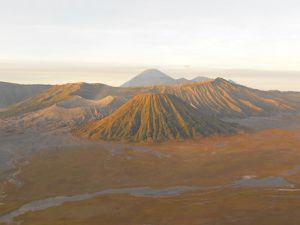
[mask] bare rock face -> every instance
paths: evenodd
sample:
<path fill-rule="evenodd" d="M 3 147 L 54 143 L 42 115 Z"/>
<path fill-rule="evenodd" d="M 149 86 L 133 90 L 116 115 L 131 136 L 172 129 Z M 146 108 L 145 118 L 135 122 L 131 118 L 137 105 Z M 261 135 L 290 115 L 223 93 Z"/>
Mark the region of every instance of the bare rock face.
<path fill-rule="evenodd" d="M 218 119 L 203 114 L 179 98 L 173 95 L 161 94 L 141 94 L 136 96 L 113 113 L 101 120 L 95 121 L 81 127 L 74 132 L 82 137 L 98 140 L 121 141 L 130 141 L 139 142 L 143 141 L 150 142 L 159 142 L 171 139 L 176 139 L 181 140 L 195 137 L 199 135 L 206 136 L 220 134 L 228 134 L 232 133 L 236 130 L 232 124 L 226 123 Z"/>

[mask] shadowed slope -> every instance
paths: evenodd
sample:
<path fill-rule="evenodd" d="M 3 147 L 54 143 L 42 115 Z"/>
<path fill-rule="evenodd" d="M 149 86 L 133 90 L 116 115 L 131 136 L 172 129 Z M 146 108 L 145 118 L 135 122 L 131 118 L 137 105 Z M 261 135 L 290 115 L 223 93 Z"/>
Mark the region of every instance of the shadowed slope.
<path fill-rule="evenodd" d="M 0 108 L 3 107 L 7 107 L 18 102 L 25 100 L 26 98 L 31 97 L 42 92 L 51 87 L 51 85 L 26 85 L 11 83 L 4 82 L 0 82 Z"/>
<path fill-rule="evenodd" d="M 25 114 L 25 115 L 12 118 L 8 118 L 2 123 L 0 122 L 0 126 L 9 130 L 14 131 L 20 131 L 28 128 L 32 130 L 44 131 L 48 131 L 57 129 L 62 128 L 71 128 L 97 119 L 101 119 L 106 116 L 110 114 L 119 107 L 127 100 L 119 97 L 109 96 L 99 100 L 88 100 L 78 96 L 75 96 L 70 99 L 36 111 Z"/>
<path fill-rule="evenodd" d="M 26 113 L 39 110 L 53 105 L 61 101 L 63 101 L 69 99 L 73 93 L 80 89 L 80 84 L 75 84 L 57 85 L 33 97 L 14 105 L 7 110 L 4 111 L 0 113 L 0 117 L 18 116 Z"/>
<path fill-rule="evenodd" d="M 74 132 L 81 136 L 97 140 L 97 139 L 121 141 L 151 141 L 158 142 L 170 139 L 183 139 L 192 138 L 198 135 L 207 136 L 217 134 L 226 134 L 233 133 L 235 129 L 229 124 L 208 116 L 202 114 L 191 106 L 175 96 L 171 95 L 157 94 L 140 94 L 135 97 L 109 116 L 99 121 L 92 122 L 80 128 Z"/>
<path fill-rule="evenodd" d="M 120 96 L 126 98 L 131 97 L 133 91 L 121 88 L 117 88 L 102 84 L 73 83 L 69 83 L 71 84 L 57 85 L 33 97 L 27 99 L 19 103 L 14 105 L 7 109 L 0 112 L 0 117 L 5 118 L 5 117 L 18 116 L 23 115 L 27 113 L 36 111 L 50 107 L 56 104 L 60 104 L 62 105 L 67 102 L 71 105 L 75 105 L 78 107 L 84 107 L 88 104 L 89 100 L 99 100 L 109 96 L 109 95 L 116 96 Z"/>

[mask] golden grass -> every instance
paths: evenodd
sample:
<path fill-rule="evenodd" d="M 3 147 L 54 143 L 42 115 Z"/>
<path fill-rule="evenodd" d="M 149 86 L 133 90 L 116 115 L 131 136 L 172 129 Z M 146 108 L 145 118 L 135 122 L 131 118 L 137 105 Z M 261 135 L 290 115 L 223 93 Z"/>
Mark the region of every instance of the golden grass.
<path fill-rule="evenodd" d="M 135 197 L 124 195 L 115 195 L 105 196 L 81 202 L 69 203 L 59 207 L 51 208 L 41 212 L 29 213 L 19 218 L 23 225 L 51 225 L 55 224 L 66 225 L 121 225 L 159 224 L 172 225 L 180 225 L 184 224 L 195 225 L 212 225 L 216 224 L 221 225 L 264 225 L 268 224 L 277 225 L 297 225 L 300 220 L 300 216 L 299 212 L 300 208 L 299 201 L 293 193 L 282 193 L 272 190 L 257 190 L 249 189 L 231 190 L 227 189 L 219 192 L 200 192 L 185 194 L 180 196 L 165 198 L 155 198 Z"/>
<path fill-rule="evenodd" d="M 72 195 L 98 191 L 110 188 L 151 186 L 152 187 L 168 187 L 181 185 L 194 186 L 206 186 L 227 184 L 245 175 L 255 175 L 259 177 L 274 176 L 283 176 L 289 181 L 300 187 L 300 174 L 288 175 L 287 171 L 300 163 L 300 143 L 298 135 L 299 130 L 285 130 L 273 129 L 250 134 L 241 134 L 229 137 L 215 137 L 203 139 L 198 141 L 172 142 L 159 145 L 154 144 L 141 146 L 137 145 L 127 146 L 121 154 L 113 155 L 106 148 L 116 148 L 113 144 L 109 146 L 104 146 L 100 143 L 90 148 L 74 148 L 61 151 L 50 151 L 41 153 L 32 157 L 29 164 L 23 167 L 19 178 L 25 183 L 22 188 L 7 187 L 5 191 L 9 194 L 5 201 L 5 205 L 0 206 L 0 215 L 27 202 L 62 195 Z M 119 195 L 105 196 L 81 202 L 69 203 L 39 212 L 29 213 L 19 218 L 26 224 L 119 224 L 183 224 L 187 221 L 191 224 L 284 224 L 283 221 L 296 225 L 291 218 L 298 219 L 296 212 L 299 208 L 299 202 L 292 192 L 280 192 L 276 190 L 254 189 L 225 189 L 220 192 L 210 191 L 185 194 L 180 196 L 160 199 L 139 198 L 125 195 Z M 145 146 L 153 151 L 136 151 L 135 147 L 144 150 Z M 155 152 L 161 153 L 164 157 L 158 157 Z"/>

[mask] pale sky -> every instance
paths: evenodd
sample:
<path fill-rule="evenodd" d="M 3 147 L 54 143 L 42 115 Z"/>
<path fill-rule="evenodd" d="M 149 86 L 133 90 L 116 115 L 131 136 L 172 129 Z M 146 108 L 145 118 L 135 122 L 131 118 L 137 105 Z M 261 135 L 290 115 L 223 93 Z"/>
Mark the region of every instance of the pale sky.
<path fill-rule="evenodd" d="M 185 77 L 190 78 L 197 75 L 220 76 L 240 82 L 246 85 L 264 89 L 300 90 L 300 63 L 300 0 L 156 0 L 11 0 L 0 0 L 0 80 L 21 83 L 58 83 L 82 81 L 107 83 L 113 85 L 119 85 L 135 75 L 142 70 L 155 67 L 175 77 Z"/>

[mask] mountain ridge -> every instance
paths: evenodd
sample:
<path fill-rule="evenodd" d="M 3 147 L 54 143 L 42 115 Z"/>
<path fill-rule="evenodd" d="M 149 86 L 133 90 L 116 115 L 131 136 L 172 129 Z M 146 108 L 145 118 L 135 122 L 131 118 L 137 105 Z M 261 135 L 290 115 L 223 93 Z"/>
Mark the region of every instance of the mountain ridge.
<path fill-rule="evenodd" d="M 291 94 L 283 92 L 263 91 L 246 87 L 238 84 L 234 84 L 220 77 L 212 81 L 200 82 L 185 84 L 174 86 L 160 86 L 152 87 L 150 91 L 156 93 L 160 93 L 176 95 L 193 106 L 208 114 L 223 117 L 239 117 L 254 116 L 271 115 L 280 112 L 294 112 L 299 110 L 300 95 L 295 94 L 293 97 Z"/>
<path fill-rule="evenodd" d="M 233 117 L 262 116 L 273 115 L 282 112 L 294 112 L 300 110 L 300 93 L 296 92 L 264 91 L 250 88 L 237 84 L 232 83 L 222 78 L 216 78 L 216 80 L 188 83 L 173 85 L 160 85 L 144 87 L 125 88 L 123 87 L 113 87 L 103 84 L 74 83 L 54 86 L 43 92 L 37 95 L 16 104 L 6 109 L 0 111 L 0 118 L 17 116 L 36 111 L 64 101 L 72 100 L 77 107 L 82 107 L 90 100 L 99 100 L 109 96 L 114 96 L 118 98 L 122 98 L 124 103 L 135 95 L 143 93 L 158 93 L 175 95 L 194 107 L 203 112 L 219 117 Z M 73 96 L 78 96 L 76 101 Z"/>

